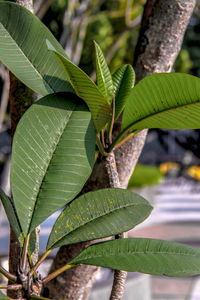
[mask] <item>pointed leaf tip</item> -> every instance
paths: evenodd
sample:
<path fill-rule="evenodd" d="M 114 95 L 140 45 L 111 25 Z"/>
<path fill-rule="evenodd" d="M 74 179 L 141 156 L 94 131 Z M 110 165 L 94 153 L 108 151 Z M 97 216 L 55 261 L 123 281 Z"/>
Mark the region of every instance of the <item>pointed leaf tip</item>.
<path fill-rule="evenodd" d="M 97 83 L 100 90 L 109 103 L 111 104 L 113 100 L 114 93 L 114 89 L 113 85 L 112 78 L 110 71 L 107 64 L 103 53 L 99 45 L 94 41 L 96 58 L 96 63 Z"/>

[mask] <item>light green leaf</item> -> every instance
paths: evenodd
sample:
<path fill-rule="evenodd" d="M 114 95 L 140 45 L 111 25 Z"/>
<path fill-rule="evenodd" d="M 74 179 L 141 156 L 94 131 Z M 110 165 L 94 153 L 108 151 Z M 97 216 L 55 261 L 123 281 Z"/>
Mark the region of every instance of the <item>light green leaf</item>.
<path fill-rule="evenodd" d="M 171 73 L 169 74 L 154 74 L 147 77 L 141 81 L 133 88 L 127 101 L 126 108 L 125 106 L 122 122 L 122 129 L 127 130 L 140 130 L 148 128 L 186 129 L 185 128 L 191 129 L 200 128 L 200 79 L 188 74 Z"/>
<path fill-rule="evenodd" d="M 66 72 L 70 79 L 72 85 L 76 93 L 79 97 L 83 99 L 88 106 L 90 110 L 92 115 L 95 128 L 98 133 L 103 127 L 104 127 L 111 117 L 111 109 L 109 105 L 103 95 L 98 88 L 86 73 L 85 73 L 79 68 L 57 51 L 54 48 L 47 39 L 47 45 L 49 49 L 53 51 L 60 62 L 65 68 Z"/>
<path fill-rule="evenodd" d="M 114 94 L 114 89 L 113 85 L 112 78 L 111 74 L 105 59 L 102 51 L 99 45 L 94 41 L 96 57 L 96 68 L 97 82 L 99 89 L 110 104 L 112 103 Z"/>
<path fill-rule="evenodd" d="M 131 65 L 127 64 L 128 65 L 123 65 L 117 69 L 115 73 L 112 76 L 113 83 L 114 87 L 115 99 L 115 119 L 118 119 L 124 108 L 127 100 L 135 81 L 135 74 L 133 69 Z"/>
<path fill-rule="evenodd" d="M 160 171 L 159 167 L 157 167 L 149 165 L 145 165 L 137 164 L 131 177 L 128 184 L 128 188 L 130 189 L 138 187 L 146 187 L 148 186 L 160 184 L 163 181 L 164 177 L 162 173 Z"/>
<path fill-rule="evenodd" d="M 90 112 L 88 110 L 85 104 L 73 94 L 68 93 L 64 94 L 59 93 L 44 97 L 30 107 L 21 119 L 17 127 L 13 144 L 11 174 L 11 183 L 14 200 L 19 219 L 24 233 L 29 233 L 49 216 L 74 198 L 79 193 L 89 176 L 92 170 L 94 162 L 95 142 L 95 134 Z"/>
<path fill-rule="evenodd" d="M 0 300 L 7 300 L 12 299 L 10 298 L 5 295 L 0 291 Z"/>
<path fill-rule="evenodd" d="M 4 64 L 26 85 L 39 94 L 44 95 L 55 92 L 66 91 L 71 91 L 73 90 L 67 79 L 66 73 L 53 54 L 49 52 L 46 46 L 46 39 L 48 39 L 52 44 L 62 55 L 66 56 L 64 50 L 45 25 L 35 16 L 29 11 L 23 7 L 14 3 L 5 1 L 0 1 L 0 61 Z"/>
<path fill-rule="evenodd" d="M 149 203 L 142 197 L 132 192 L 122 189 L 103 189 L 85 194 L 72 202 L 61 214 L 58 218 L 53 228 L 48 241 L 47 249 L 59 247 L 63 245 L 76 243 L 101 238 L 118 234 L 129 230 L 146 219 L 149 215 L 152 209 Z"/>
<path fill-rule="evenodd" d="M 195 275 L 200 273 L 200 249 L 176 243 L 165 241 L 152 239 L 138 238 L 130 238 L 128 239 L 120 239 L 96 244 L 89 247 L 83 251 L 69 263 L 70 265 L 75 264 L 86 264 L 100 266 L 113 269 L 122 270 L 133 272 L 138 272 L 156 275 L 176 276 L 177 277 L 190 276 Z"/>

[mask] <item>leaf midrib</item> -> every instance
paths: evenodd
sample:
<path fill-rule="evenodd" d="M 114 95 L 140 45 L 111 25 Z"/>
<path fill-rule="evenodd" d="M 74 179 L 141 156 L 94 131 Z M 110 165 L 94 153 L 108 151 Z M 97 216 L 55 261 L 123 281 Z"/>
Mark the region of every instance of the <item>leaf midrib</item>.
<path fill-rule="evenodd" d="M 103 257 L 110 257 L 123 256 L 123 254 L 126 254 L 126 256 L 138 254 L 148 255 L 161 255 L 166 254 L 170 256 L 171 255 L 181 256 L 185 256 L 200 257 L 200 254 L 180 253 L 182 252 L 162 252 L 154 251 L 156 252 L 150 251 L 147 252 L 143 251 L 135 251 L 131 252 L 130 249 L 128 253 L 124 251 L 125 252 L 110 253 L 109 251 L 109 254 L 105 253 L 105 252 L 100 254 L 102 255 L 89 255 L 85 258 L 80 258 L 79 261 L 87 260 L 92 258 L 93 259 Z"/>
<path fill-rule="evenodd" d="M 33 208 L 28 229 L 28 234 L 30 231 L 30 230 L 32 223 L 33 218 L 37 204 L 38 200 L 38 196 L 40 192 L 42 184 L 43 184 L 45 176 L 46 176 L 47 172 L 53 156 L 56 150 L 62 136 L 65 130 L 66 126 L 66 125 L 69 121 L 74 111 L 77 106 L 78 105 L 74 103 L 74 107 L 69 109 L 71 110 L 71 111 L 69 115 L 69 118 L 67 118 L 63 127 L 62 132 L 59 137 L 58 141 L 55 146 L 50 157 L 49 162 L 46 167 L 46 171 L 45 169 L 44 174 L 40 184 L 38 188 L 38 191 L 36 196 L 35 197 L 36 200 L 34 204 L 34 208 Z"/>
<path fill-rule="evenodd" d="M 200 104 L 200 100 L 198 101 L 197 101 L 187 104 L 185 104 L 173 107 L 166 109 L 163 110 L 153 114 L 147 116 L 134 123 L 132 123 L 123 129 L 123 132 L 126 132 L 135 126 L 137 126 L 137 125 L 145 120 L 147 120 L 151 118 L 155 118 L 153 117 L 160 115 L 169 111 L 171 111 L 179 109 L 190 106 L 198 104 Z M 136 129 L 137 131 L 137 128 L 133 128 Z M 138 130 L 143 130 L 141 129 L 140 129 Z"/>
<path fill-rule="evenodd" d="M 115 211 L 132 206 L 149 206 L 149 205 L 144 203 L 142 204 L 138 203 L 136 204 L 128 204 L 124 206 L 124 205 L 115 209 L 113 209 L 107 213 L 101 215 L 95 218 L 90 219 L 90 220 L 85 223 L 83 223 L 79 226 L 78 226 L 66 234 L 63 234 L 62 237 L 58 238 L 54 243 L 52 243 L 50 247 L 47 248 L 49 249 L 58 242 L 60 241 L 68 235 L 80 228 L 94 221 L 98 220 L 98 219 L 108 215 L 114 212 Z M 146 216 L 150 215 L 149 214 L 149 213 L 145 215 Z"/>
<path fill-rule="evenodd" d="M 31 67 L 40 78 L 42 80 L 44 80 L 47 85 L 51 90 L 52 92 L 56 92 L 55 91 L 49 84 L 42 75 L 43 74 L 41 74 L 37 71 L 36 67 L 33 63 L 33 61 L 32 63 L 21 49 L 18 44 L 14 39 L 5 26 L 1 23 L 2 26 L 7 33 L 10 38 L 12 42 L 13 43 L 17 46 L 17 50 L 18 48 L 22 54 L 22 55 Z"/>

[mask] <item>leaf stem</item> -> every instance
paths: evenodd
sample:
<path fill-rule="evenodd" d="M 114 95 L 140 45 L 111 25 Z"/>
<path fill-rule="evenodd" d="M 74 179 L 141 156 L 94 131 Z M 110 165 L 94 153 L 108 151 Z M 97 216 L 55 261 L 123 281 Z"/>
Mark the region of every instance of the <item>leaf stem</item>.
<path fill-rule="evenodd" d="M 30 277 L 34 276 L 33 275 L 36 271 L 40 265 L 51 252 L 53 250 L 49 250 L 45 252 L 38 261 L 32 269 L 30 273 Z"/>
<path fill-rule="evenodd" d="M 102 144 L 104 148 L 105 150 L 105 142 L 104 133 L 104 129 L 103 130 L 102 128 L 101 133 Z"/>
<path fill-rule="evenodd" d="M 104 148 L 100 140 L 100 135 L 98 135 L 100 134 L 96 135 L 96 139 L 97 145 L 101 154 L 103 155 L 101 156 L 107 156 L 107 153 Z"/>
<path fill-rule="evenodd" d="M 17 277 L 14 275 L 10 273 L 2 267 L 0 265 L 0 273 L 3 275 L 12 282 L 16 283 L 17 281 Z"/>
<path fill-rule="evenodd" d="M 22 289 L 22 284 L 14 284 L 12 285 L 0 285 L 0 289 L 11 290 L 17 290 Z"/>
<path fill-rule="evenodd" d="M 69 269 L 75 265 L 66 265 L 62 267 L 52 273 L 47 276 L 42 280 L 42 284 L 46 284 L 47 283 L 51 280 L 58 276 L 59 275 L 63 272 Z"/>
<path fill-rule="evenodd" d="M 116 145 L 114 148 L 114 150 L 120 147 L 132 137 L 136 134 L 136 132 L 132 132 L 130 133 L 125 137 L 118 143 Z"/>
<path fill-rule="evenodd" d="M 124 138 L 125 133 L 126 135 L 127 129 L 125 128 L 116 138 L 109 147 L 108 150 L 108 152 L 111 152 L 117 145 L 117 149 L 120 145 L 121 147 L 121 143 L 123 144 L 125 142 L 134 135 L 140 131 L 138 130 L 133 131 L 126 136 Z"/>
<path fill-rule="evenodd" d="M 109 137 L 109 144 L 112 144 L 112 137 L 113 129 L 115 118 L 115 97 L 113 97 L 112 108 L 112 117 L 111 124 L 109 130 L 109 135 L 108 133 Z"/>
<path fill-rule="evenodd" d="M 30 232 L 25 239 L 25 240 L 22 251 L 21 264 L 21 272 L 24 273 L 25 273 L 27 263 L 27 259 L 28 249 L 30 238 Z"/>

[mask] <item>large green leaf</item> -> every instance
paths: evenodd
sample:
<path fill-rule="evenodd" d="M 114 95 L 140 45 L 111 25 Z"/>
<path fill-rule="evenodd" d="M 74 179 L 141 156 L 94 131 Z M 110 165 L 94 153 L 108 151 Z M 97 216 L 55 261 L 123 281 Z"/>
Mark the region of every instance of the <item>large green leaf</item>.
<path fill-rule="evenodd" d="M 95 42 L 94 41 L 95 46 L 96 58 L 96 67 L 97 83 L 100 90 L 109 103 L 112 103 L 114 94 L 114 89 L 113 85 L 112 78 L 111 74 L 105 59 L 102 51 L 99 45 Z"/>
<path fill-rule="evenodd" d="M 18 124 L 14 138 L 12 155 L 11 178 L 12 191 L 16 208 L 24 234 L 30 232 L 50 215 L 74 198 L 80 191 L 88 178 L 92 170 L 94 162 L 95 142 L 95 134 L 90 112 L 84 103 L 76 96 L 72 94 L 59 94 L 49 95 L 41 99 L 29 108 Z"/>
<path fill-rule="evenodd" d="M 54 248 L 64 245 L 86 241 L 101 238 L 118 234 L 129 230 L 146 219 L 149 215 L 152 209 L 149 203 L 143 198 L 135 193 L 122 189 L 103 189 L 85 194 L 72 202 L 61 214 L 58 218 L 53 228 L 48 241 L 47 249 Z"/>
<path fill-rule="evenodd" d="M 73 87 L 77 95 L 85 101 L 89 108 L 91 112 L 96 131 L 99 132 L 106 124 L 111 117 L 111 109 L 107 101 L 99 89 L 86 73 L 85 73 L 79 68 L 75 65 L 69 60 L 67 59 L 53 47 L 47 39 L 47 45 L 49 49 L 53 51 L 60 62 L 65 68 L 66 72 L 69 77 Z"/>
<path fill-rule="evenodd" d="M 131 65 L 127 64 L 128 65 L 123 65 L 117 69 L 115 73 L 112 76 L 113 83 L 115 96 L 115 119 L 118 119 L 123 110 L 127 100 L 135 81 L 135 74 L 133 69 Z"/>
<path fill-rule="evenodd" d="M 58 62 L 53 53 L 49 52 L 46 45 L 46 39 L 48 39 L 57 50 L 64 55 L 66 55 L 62 47 L 43 23 L 29 11 L 23 7 L 14 3 L 4 1 L 0 1 L 0 61 L 6 65 L 23 83 L 39 94 L 46 95 L 50 93 L 64 91 L 72 91 L 72 87 L 67 80 L 66 74 L 62 66 Z"/>
<path fill-rule="evenodd" d="M 147 128 L 157 128 L 180 129 L 186 128 L 191 129 L 200 128 L 200 79 L 188 74 L 171 73 L 169 74 L 154 74 L 145 78 L 136 85 L 131 92 L 126 105 L 122 121 L 122 128 L 125 130 L 141 130 Z"/>
<path fill-rule="evenodd" d="M 137 238 L 132 238 L 128 239 L 120 239 L 96 244 L 89 247 L 82 252 L 68 264 L 84 264 L 95 265 L 120 270 L 145 273 L 156 275 L 177 276 L 175 277 L 184 276 L 188 276 L 195 275 L 200 273 L 200 249 L 198 248 L 188 246 L 181 244 L 160 240 Z"/>

